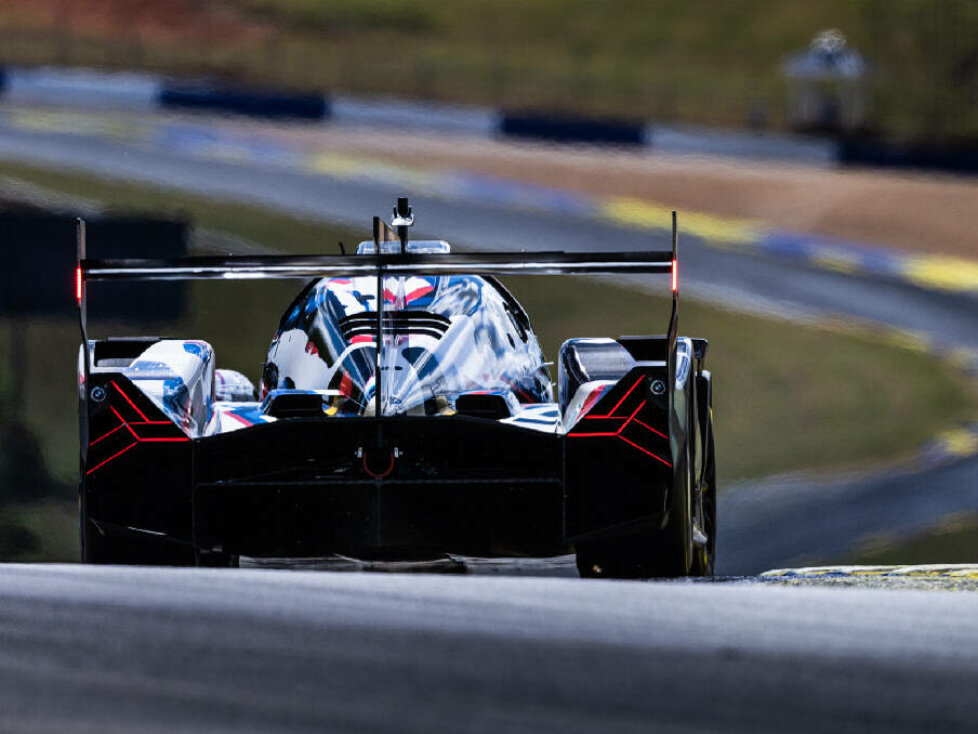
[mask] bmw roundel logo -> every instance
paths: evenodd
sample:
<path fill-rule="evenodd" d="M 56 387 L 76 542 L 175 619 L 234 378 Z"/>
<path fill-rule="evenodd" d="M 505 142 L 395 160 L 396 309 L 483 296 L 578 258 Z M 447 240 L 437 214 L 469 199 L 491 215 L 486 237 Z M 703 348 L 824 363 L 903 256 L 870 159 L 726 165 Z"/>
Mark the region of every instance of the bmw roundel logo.
<path fill-rule="evenodd" d="M 107 395 L 105 389 L 101 386 L 97 386 L 92 389 L 90 393 L 91 399 L 95 402 L 99 403 L 104 401 Z"/>
<path fill-rule="evenodd" d="M 651 392 L 655 395 L 661 395 L 665 393 L 666 389 L 665 383 L 661 380 L 657 379 L 652 381 L 651 386 Z"/>

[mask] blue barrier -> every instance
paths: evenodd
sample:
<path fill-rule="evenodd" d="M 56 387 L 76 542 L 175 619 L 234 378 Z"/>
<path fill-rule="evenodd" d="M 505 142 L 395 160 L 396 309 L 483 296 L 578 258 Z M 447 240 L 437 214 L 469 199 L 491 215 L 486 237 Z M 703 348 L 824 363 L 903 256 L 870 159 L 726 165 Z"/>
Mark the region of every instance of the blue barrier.
<path fill-rule="evenodd" d="M 839 141 L 838 150 L 838 162 L 844 165 L 865 165 L 882 167 L 911 168 L 946 171 L 956 173 L 978 174 L 978 145 L 965 146 L 897 145 L 883 141 L 856 139 L 844 139 Z"/>
<path fill-rule="evenodd" d="M 158 101 L 160 106 L 219 111 L 270 118 L 291 118 L 317 120 L 325 119 L 330 113 L 330 103 L 325 95 L 317 93 L 286 93 L 242 87 L 224 86 L 201 82 L 164 82 L 161 87 Z"/>
<path fill-rule="evenodd" d="M 645 123 L 610 119 L 601 119 L 539 113 L 521 113 L 503 112 L 499 124 L 499 131 L 502 135 L 565 142 L 601 143 L 623 145 L 645 145 L 647 142 L 645 134 Z"/>

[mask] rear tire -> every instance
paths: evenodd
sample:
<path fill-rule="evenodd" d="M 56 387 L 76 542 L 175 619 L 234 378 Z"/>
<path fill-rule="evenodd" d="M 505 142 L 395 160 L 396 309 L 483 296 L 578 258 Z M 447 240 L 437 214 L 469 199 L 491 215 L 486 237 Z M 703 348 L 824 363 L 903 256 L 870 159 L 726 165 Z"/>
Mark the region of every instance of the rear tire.
<path fill-rule="evenodd" d="M 717 493 L 714 443 L 712 413 L 711 409 L 707 431 L 708 447 L 705 458 L 706 464 L 702 483 L 698 489 L 702 496 L 702 529 L 707 538 L 706 546 L 696 548 L 693 561 L 692 575 L 710 577 L 715 574 L 716 534 L 717 521 L 716 516 L 716 497 Z"/>
<path fill-rule="evenodd" d="M 80 502 L 79 523 L 81 562 L 86 564 L 111 565 L 194 566 L 194 554 L 189 548 L 156 539 L 145 539 L 137 537 L 116 537 L 103 533 L 89 517 L 83 495 Z"/>
<path fill-rule="evenodd" d="M 118 539 L 110 538 L 102 534 L 96 526 L 87 518 L 83 512 L 81 516 L 80 530 L 81 538 L 81 559 L 83 563 L 105 565 L 132 565 L 140 563 L 130 544 Z"/>
<path fill-rule="evenodd" d="M 624 579 L 647 578 L 674 578 L 689 575 L 693 563 L 691 487 L 688 457 L 684 459 L 683 464 L 676 473 L 678 479 L 672 488 L 666 524 L 660 529 L 644 531 L 626 536 L 615 537 L 579 543 L 576 549 L 576 560 L 579 573 L 584 578 L 611 578 Z"/>

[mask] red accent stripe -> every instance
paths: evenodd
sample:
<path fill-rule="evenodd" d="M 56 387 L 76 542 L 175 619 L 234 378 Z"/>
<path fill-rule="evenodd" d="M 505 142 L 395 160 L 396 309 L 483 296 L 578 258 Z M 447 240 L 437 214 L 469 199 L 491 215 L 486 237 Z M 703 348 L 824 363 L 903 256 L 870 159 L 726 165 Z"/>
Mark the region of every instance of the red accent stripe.
<path fill-rule="evenodd" d="M 126 421 L 115 407 L 110 405 L 110 410 L 120 420 L 120 425 L 116 427 L 95 441 L 90 443 L 90 447 L 94 445 L 123 428 L 127 429 L 135 440 L 125 448 L 86 471 L 86 475 L 90 474 L 140 443 L 181 442 L 188 442 L 192 439 L 186 436 L 146 438 L 140 437 L 132 427 L 134 425 L 170 425 L 176 427 L 171 421 L 153 421 L 145 420 L 145 416 L 119 387 L 113 380 L 112 384 L 134 409 L 138 413 L 143 417 L 144 421 L 130 423 Z"/>
<path fill-rule="evenodd" d="M 102 436 L 94 441 L 90 442 L 89 447 L 93 446 L 112 435 L 121 429 L 128 426 L 124 422 L 119 425 Z"/>
<path fill-rule="evenodd" d="M 433 286 L 427 285 L 418 288 L 406 295 L 405 299 L 406 303 L 410 303 L 411 301 L 421 297 L 435 290 Z"/>
<path fill-rule="evenodd" d="M 82 299 L 83 285 L 83 281 L 82 270 L 80 266 L 77 265 L 75 275 L 75 294 L 77 303 L 80 305 Z"/>
<path fill-rule="evenodd" d="M 590 409 L 596 404 L 598 400 L 606 394 L 608 390 L 608 386 L 595 389 L 588 397 L 585 401 L 580 411 L 580 414 L 587 414 Z"/>
<path fill-rule="evenodd" d="M 672 467 L 671 463 L 622 435 L 626 427 L 633 421 L 663 438 L 668 439 L 668 437 L 644 423 L 636 418 L 637 414 L 647 405 L 647 401 L 643 400 L 628 418 L 617 418 L 617 420 L 623 420 L 622 424 L 616 432 L 574 433 L 566 434 L 570 437 L 615 437 L 648 455 L 667 466 Z"/>
<path fill-rule="evenodd" d="M 141 442 L 175 441 L 190 441 L 189 437 L 184 435 L 180 436 L 155 436 L 145 437 L 138 435 L 132 427 L 132 426 L 155 425 L 160 425 L 157 423 L 141 423 L 137 422 L 132 424 L 128 424 L 130 431 L 137 440 Z M 167 424 L 174 428 L 176 428 L 175 424 L 168 422 Z"/>
<path fill-rule="evenodd" d="M 131 426 L 121 415 L 114 406 L 110 406 L 111 410 L 114 414 L 122 423 L 129 431 L 133 437 L 138 441 L 140 440 L 139 436 L 135 432 Z"/>
<path fill-rule="evenodd" d="M 149 420 L 146 416 L 135 404 L 123 390 L 117 385 L 115 381 L 110 382 L 116 389 L 125 399 L 129 404 L 139 415 L 145 422 Z"/>
<path fill-rule="evenodd" d="M 590 416 L 588 417 L 603 418 L 611 418 L 617 410 L 634 390 L 644 379 L 644 375 L 638 378 L 638 379 L 621 398 L 611 410 L 608 414 L 599 416 Z"/>
<path fill-rule="evenodd" d="M 224 414 L 236 420 L 244 425 L 249 427 L 254 425 L 254 423 L 232 412 L 224 413 Z"/>
<path fill-rule="evenodd" d="M 673 467 L 671 463 L 662 458 L 636 443 L 633 442 L 623 436 L 618 436 L 618 438 L 669 467 Z"/>
<path fill-rule="evenodd" d="M 639 419 L 635 418 L 635 422 L 644 428 L 665 439 L 669 439 L 667 435 L 646 424 Z"/>
<path fill-rule="evenodd" d="M 628 418 L 619 429 L 618 431 L 619 435 L 635 417 L 645 406 L 648 402 L 643 400 L 642 402 Z"/>
<path fill-rule="evenodd" d="M 629 417 L 615 417 L 615 418 L 604 416 L 586 416 L 589 418 L 600 418 L 610 420 L 619 420 L 624 421 L 617 431 L 612 433 L 606 432 L 588 434 L 576 433 L 567 434 L 573 436 L 615 436 L 621 434 L 622 432 L 638 413 L 648 403 L 644 400 Z"/>
<path fill-rule="evenodd" d="M 521 402 L 530 403 L 534 402 L 533 396 L 511 381 L 504 378 L 504 381 Z"/>
<path fill-rule="evenodd" d="M 90 474 L 102 466 L 113 460 L 137 445 L 140 442 L 137 440 L 120 451 L 106 459 L 90 469 L 86 471 L 86 475 Z"/>

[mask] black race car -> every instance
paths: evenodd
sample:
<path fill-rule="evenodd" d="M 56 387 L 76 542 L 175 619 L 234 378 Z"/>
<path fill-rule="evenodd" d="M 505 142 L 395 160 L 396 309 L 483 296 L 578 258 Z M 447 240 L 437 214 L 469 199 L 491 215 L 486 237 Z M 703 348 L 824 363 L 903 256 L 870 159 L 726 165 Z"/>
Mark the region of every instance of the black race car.
<path fill-rule="evenodd" d="M 716 498 L 711 375 L 704 367 L 707 341 L 677 336 L 678 294 L 675 223 L 672 252 L 452 254 L 444 241 L 408 241 L 411 211 L 402 198 L 390 227 L 375 217 L 373 240 L 361 244 L 356 255 L 319 256 L 199 257 L 174 260 L 86 260 L 83 223 L 79 225 L 78 298 L 83 338 L 79 367 L 81 447 L 80 518 L 84 562 L 233 566 L 242 558 L 317 558 L 336 554 L 367 559 L 418 559 L 454 554 L 473 556 L 550 556 L 575 551 L 581 575 L 619 577 L 710 575 L 715 562 Z M 216 368 L 213 349 L 204 341 L 141 337 L 88 340 L 85 292 L 90 281 L 267 277 L 312 278 L 287 309 L 268 351 L 258 391 L 242 373 Z M 666 335 L 572 339 L 559 349 L 556 395 L 538 342 L 525 311 L 495 275 L 659 272 L 672 278 L 673 310 Z"/>

